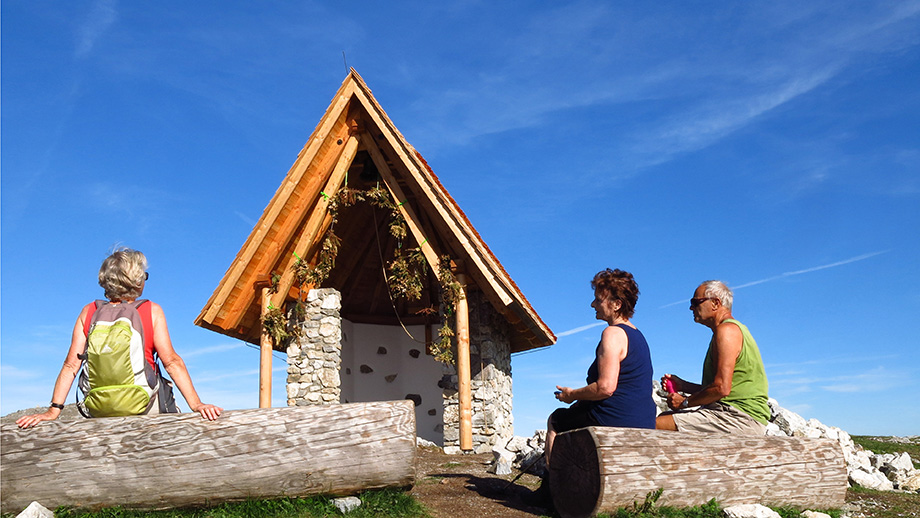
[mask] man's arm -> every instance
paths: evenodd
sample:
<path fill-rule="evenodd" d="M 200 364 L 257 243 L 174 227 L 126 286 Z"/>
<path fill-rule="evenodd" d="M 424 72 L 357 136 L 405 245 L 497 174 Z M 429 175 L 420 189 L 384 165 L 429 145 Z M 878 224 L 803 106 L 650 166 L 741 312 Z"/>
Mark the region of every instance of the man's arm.
<path fill-rule="evenodd" d="M 739 327 L 731 323 L 722 323 L 715 328 L 714 335 L 715 346 L 711 359 L 716 368 L 716 373 L 712 383 L 693 393 L 687 398 L 675 393 L 669 396 L 668 403 L 672 409 L 679 409 L 686 398 L 689 406 L 698 406 L 717 402 L 731 393 L 733 375 L 737 359 L 742 349 L 743 336 Z"/>

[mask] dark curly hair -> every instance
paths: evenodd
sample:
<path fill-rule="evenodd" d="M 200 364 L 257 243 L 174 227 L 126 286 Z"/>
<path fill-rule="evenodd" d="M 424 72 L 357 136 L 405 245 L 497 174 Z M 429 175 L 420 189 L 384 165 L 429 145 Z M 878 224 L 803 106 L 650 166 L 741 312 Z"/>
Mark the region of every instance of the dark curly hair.
<path fill-rule="evenodd" d="M 631 273 L 618 269 L 612 270 L 608 268 L 597 273 L 591 282 L 591 287 L 604 297 L 614 300 L 621 300 L 621 306 L 618 312 L 619 316 L 628 319 L 632 317 L 634 313 L 639 294 L 639 288 Z"/>

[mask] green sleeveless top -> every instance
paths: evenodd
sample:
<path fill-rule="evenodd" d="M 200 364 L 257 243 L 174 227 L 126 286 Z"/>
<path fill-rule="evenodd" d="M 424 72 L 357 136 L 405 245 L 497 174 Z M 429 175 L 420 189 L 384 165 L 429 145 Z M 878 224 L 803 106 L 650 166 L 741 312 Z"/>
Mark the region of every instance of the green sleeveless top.
<path fill-rule="evenodd" d="M 737 359 L 732 377 L 732 386 L 730 394 L 720 400 L 746 413 L 753 418 L 765 425 L 769 422 L 771 412 L 767 402 L 768 396 L 768 383 L 759 349 L 756 343 L 746 326 L 733 319 L 727 319 L 722 322 L 731 322 L 740 328 L 743 338 L 742 349 Z M 712 354 L 716 338 L 712 338 L 703 365 L 702 386 L 707 386 L 715 380 L 716 367 L 712 360 Z"/>

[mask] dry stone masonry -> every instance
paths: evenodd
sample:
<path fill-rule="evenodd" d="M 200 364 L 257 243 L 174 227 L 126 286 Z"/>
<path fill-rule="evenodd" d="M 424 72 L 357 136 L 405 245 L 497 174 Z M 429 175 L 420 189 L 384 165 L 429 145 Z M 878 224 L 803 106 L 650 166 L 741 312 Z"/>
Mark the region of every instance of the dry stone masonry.
<path fill-rule="evenodd" d="M 307 296 L 305 317 L 301 323 L 302 331 L 299 339 L 292 339 L 287 348 L 288 367 L 287 390 L 288 406 L 303 406 L 307 405 L 336 403 L 340 402 L 341 384 L 339 371 L 341 364 L 341 320 L 339 312 L 341 308 L 341 296 L 335 289 L 312 289 Z"/>
<path fill-rule="evenodd" d="M 470 316 L 470 348 L 473 444 L 475 454 L 490 452 L 494 446 L 506 443 L 513 437 L 510 325 L 478 291 L 471 290 L 467 293 Z M 460 453 L 459 440 L 459 425 L 460 417 L 457 373 L 454 365 L 444 365 L 444 376 L 439 384 L 443 390 L 444 416 L 444 452 L 451 454 Z"/>

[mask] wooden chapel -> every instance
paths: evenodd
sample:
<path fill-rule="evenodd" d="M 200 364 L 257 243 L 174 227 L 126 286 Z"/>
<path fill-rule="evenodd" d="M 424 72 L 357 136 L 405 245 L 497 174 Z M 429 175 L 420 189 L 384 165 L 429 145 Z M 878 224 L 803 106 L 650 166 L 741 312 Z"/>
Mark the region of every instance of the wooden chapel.
<path fill-rule="evenodd" d="M 431 345 L 438 333 L 439 269 L 445 257 L 462 290 L 453 319 L 455 363 L 441 381 L 426 382 L 423 389 L 402 388 L 411 392 L 442 390 L 445 401 L 453 397 L 460 403 L 456 426 L 460 450 L 470 450 L 494 429 L 510 424 L 510 354 L 553 344 L 554 336 L 419 153 L 405 139 L 381 107 L 361 77 L 352 69 L 260 218 L 196 320 L 196 325 L 261 346 L 260 407 L 270 406 L 271 350 L 287 351 L 285 343 L 273 343 L 262 330 L 261 319 L 267 307 L 284 308 L 303 294 L 291 268 L 297 260 L 318 263 L 326 234 L 332 224 L 340 242 L 334 266 L 318 288 L 334 288 L 341 296 L 340 318 L 355 330 L 343 332 L 342 355 L 364 355 L 364 350 L 387 351 L 383 341 L 389 327 L 416 330 L 415 341 Z M 391 297 L 385 277 L 388 263 L 397 247 L 419 248 L 428 266 L 419 300 Z M 357 204 L 341 210 L 333 217 L 328 206 L 340 189 L 366 190 L 374 187 L 385 188 L 406 223 L 407 235 L 401 240 L 390 234 L 386 214 L 368 204 Z M 442 415 L 445 444 L 454 434 L 454 410 L 428 409 L 427 416 Z M 344 364 L 342 376 L 353 376 L 359 386 L 368 360 L 360 366 Z M 411 384 L 419 368 L 400 363 L 400 383 Z M 509 393 L 501 408 L 489 406 L 495 391 Z M 373 389 L 374 395 L 389 397 L 385 391 Z"/>

